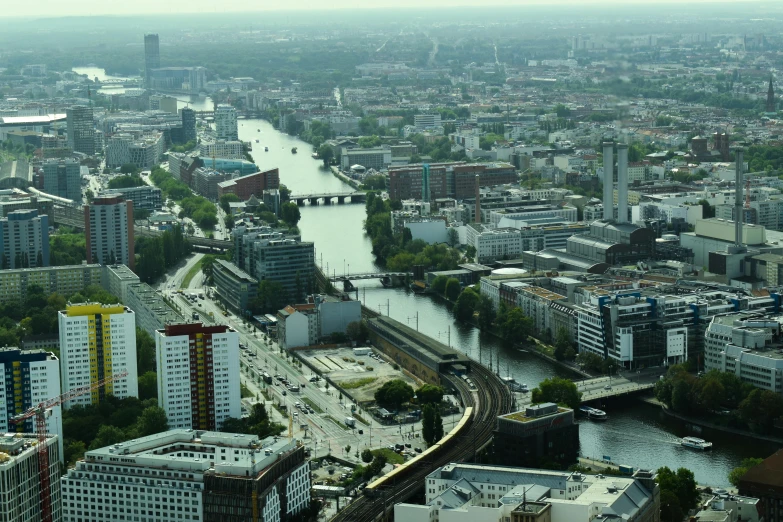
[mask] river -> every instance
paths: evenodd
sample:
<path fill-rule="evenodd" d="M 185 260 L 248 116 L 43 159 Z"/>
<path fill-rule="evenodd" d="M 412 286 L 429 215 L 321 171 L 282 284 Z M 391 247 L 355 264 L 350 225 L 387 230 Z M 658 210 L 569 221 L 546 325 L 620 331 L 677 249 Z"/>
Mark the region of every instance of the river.
<path fill-rule="evenodd" d="M 214 108 L 212 98 L 197 95 L 177 94 L 171 94 L 178 99 L 178 109 L 188 106 L 194 110 L 199 111 L 212 111 Z M 86 75 L 91 80 L 103 81 L 108 79 L 117 80 L 123 80 L 128 78 L 110 75 L 106 73 L 105 69 L 98 67 L 75 67 L 71 70 L 78 74 Z M 125 92 L 125 87 L 119 86 L 114 87 L 103 87 L 96 92 L 101 94 L 121 94 Z"/>
<path fill-rule="evenodd" d="M 699 483 L 720 486 L 728 486 L 727 475 L 744 457 L 767 457 L 776 450 L 776 446 L 746 441 L 740 437 L 705 432 L 701 436 L 713 442 L 715 449 L 707 454 L 681 448 L 678 438 L 689 434 L 682 422 L 667 417 L 659 409 L 636 400 L 611 402 L 605 406 L 610 419 L 602 423 L 580 421 L 580 452 L 583 456 L 600 459 L 608 455 L 614 462 L 642 468 L 676 467 L 685 466 L 693 471 Z M 436 297 L 420 296 L 401 288 L 385 289 L 375 279 L 358 282 L 358 296 L 367 306 L 413 327 L 419 330 L 489 365 L 491 356 L 493 368 L 500 367 L 500 375 L 510 375 L 533 388 L 542 380 L 553 375 L 569 376 L 568 372 L 523 351 L 505 346 L 492 336 L 481 334 L 476 328 L 455 323 L 446 303 Z M 371 243 L 361 228 L 365 217 L 364 206 L 359 204 L 301 207 L 300 229 L 304 240 L 315 242 L 317 263 L 332 273 L 365 273 L 379 270 L 371 253 Z M 281 180 L 294 193 L 346 191 L 351 188 L 322 167 L 322 163 L 311 158 L 311 145 L 277 131 L 268 122 L 261 120 L 240 120 L 239 139 L 252 142 L 254 159 L 261 169 L 279 167 Z M 293 146 L 299 147 L 299 154 L 290 153 Z"/>

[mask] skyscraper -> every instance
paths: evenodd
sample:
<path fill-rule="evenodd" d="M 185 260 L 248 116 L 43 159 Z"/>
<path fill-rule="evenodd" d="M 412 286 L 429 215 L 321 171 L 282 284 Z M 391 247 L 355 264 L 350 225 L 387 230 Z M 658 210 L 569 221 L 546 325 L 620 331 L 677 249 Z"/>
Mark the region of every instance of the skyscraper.
<path fill-rule="evenodd" d="M 197 140 L 196 119 L 195 111 L 188 107 L 184 107 L 181 111 L 181 118 L 183 130 L 183 141 L 186 143 Z"/>
<path fill-rule="evenodd" d="M 774 93 L 773 82 L 772 76 L 770 76 L 767 96 L 766 105 L 766 112 L 771 113 L 776 111 L 776 106 Z"/>
<path fill-rule="evenodd" d="M 152 88 L 152 70 L 160 67 L 159 38 L 157 34 L 149 34 L 144 36 L 145 60 L 145 86 L 148 88 Z"/>
<path fill-rule="evenodd" d="M 34 209 L 12 211 L 4 218 L 0 218 L 0 269 L 15 268 L 44 267 L 49 266 L 49 249 L 48 216 L 38 216 L 38 211 Z"/>
<path fill-rule="evenodd" d="M 218 105 L 217 109 L 214 116 L 215 117 L 216 135 L 218 140 L 234 141 L 238 141 L 238 134 L 237 113 L 235 108 L 229 105 Z"/>
<path fill-rule="evenodd" d="M 95 154 L 95 133 L 93 115 L 93 109 L 90 107 L 77 105 L 66 109 L 66 117 L 68 146 L 75 152 L 80 152 L 91 156 Z"/>
<path fill-rule="evenodd" d="M 120 197 L 101 196 L 95 198 L 90 205 L 85 205 L 84 210 L 87 262 L 105 264 L 124 264 L 133 270 L 135 266 L 134 243 L 134 232 L 133 203 Z"/>
<path fill-rule="evenodd" d="M 208 326 L 197 324 L 172 324 L 155 332 L 158 387 L 158 403 L 166 412 L 170 429 L 177 428 L 219 430 L 227 417 L 239 418 L 241 414 L 241 398 L 239 384 L 239 360 L 238 335 L 236 331 L 224 325 Z"/>
<path fill-rule="evenodd" d="M 0 394 L 5 397 L 0 410 L 0 433 L 16 432 L 25 433 L 35 433 L 35 417 L 31 418 L 23 423 L 15 424 L 9 422 L 13 417 L 24 412 L 46 400 L 59 396 L 61 392 L 59 362 L 54 354 L 39 350 L 21 350 L 15 347 L 0 348 Z M 57 434 L 62 453 L 62 420 L 61 407 L 58 405 L 46 411 L 47 433 Z"/>
<path fill-rule="evenodd" d="M 78 160 L 70 159 L 59 160 L 55 159 L 49 159 L 44 162 L 42 168 L 42 190 L 48 194 L 65 198 L 78 202 L 82 202 L 81 172 Z"/>
<path fill-rule="evenodd" d="M 92 385 L 99 381 L 125 371 L 129 374 L 93 391 L 70 400 L 65 404 L 66 408 L 78 404 L 97 404 L 107 395 L 112 395 L 118 398 L 138 397 L 136 346 L 135 313 L 121 304 L 109 305 L 94 303 L 67 305 L 66 310 L 58 312 L 58 318 L 60 345 L 60 358 L 63 394 L 76 388 Z"/>

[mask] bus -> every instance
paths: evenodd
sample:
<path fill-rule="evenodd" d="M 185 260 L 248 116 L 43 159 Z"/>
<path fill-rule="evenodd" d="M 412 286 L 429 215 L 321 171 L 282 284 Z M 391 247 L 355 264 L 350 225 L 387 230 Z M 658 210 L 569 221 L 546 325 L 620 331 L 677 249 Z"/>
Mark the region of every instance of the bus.
<path fill-rule="evenodd" d="M 272 377 L 266 372 L 265 371 L 262 375 L 262 377 L 265 383 L 270 384 L 272 383 Z"/>

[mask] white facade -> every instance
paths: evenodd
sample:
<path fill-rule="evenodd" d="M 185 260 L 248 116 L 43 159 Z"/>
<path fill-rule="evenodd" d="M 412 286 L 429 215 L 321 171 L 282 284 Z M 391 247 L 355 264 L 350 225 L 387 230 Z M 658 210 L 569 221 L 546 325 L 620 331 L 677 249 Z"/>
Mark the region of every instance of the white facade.
<path fill-rule="evenodd" d="M 411 236 L 413 240 L 420 239 L 429 244 L 448 243 L 448 237 L 446 223 L 444 219 L 413 219 L 405 221 L 405 227 L 409 228 L 411 232 Z"/>
<path fill-rule="evenodd" d="M 229 105 L 218 105 L 217 109 L 214 114 L 216 131 L 216 135 L 219 140 L 234 141 L 239 140 L 238 135 L 237 112 L 235 108 Z"/>
<path fill-rule="evenodd" d="M 434 114 L 418 114 L 414 115 L 414 126 L 419 129 L 424 129 L 441 126 L 441 116 L 438 112 Z"/>
<path fill-rule="evenodd" d="M 248 480 L 247 495 L 234 499 L 252 505 L 253 499 L 249 493 L 256 487 L 260 476 L 283 455 L 301 451 L 296 440 L 270 438 L 260 441 L 256 436 L 177 429 L 86 452 L 84 459 L 62 477 L 63 522 L 75 522 L 89 520 L 153 520 L 161 522 L 204 521 L 210 505 L 214 511 L 208 514 L 213 518 L 226 498 L 226 492 L 205 489 L 205 477 L 211 477 L 213 487 L 228 490 L 236 480 Z M 262 491 L 267 504 L 261 521 L 276 521 L 302 511 L 310 502 L 309 462 L 294 460 L 279 476 L 275 477 L 270 487 Z M 282 513 L 282 502 L 277 492 L 280 481 L 284 481 L 287 509 Z M 111 497 L 106 491 L 111 486 Z"/>
<path fill-rule="evenodd" d="M 523 246 L 522 235 L 519 229 L 507 228 L 491 229 L 478 225 L 471 224 L 466 228 L 467 236 L 467 244 L 473 246 L 476 250 L 476 261 L 479 263 L 485 263 L 500 259 L 511 259 L 520 257 L 523 251 Z M 478 226 L 482 229 L 477 230 Z"/>
<path fill-rule="evenodd" d="M 13 432 L 17 431 L 17 426 L 9 421 L 13 416 L 45 401 L 59 396 L 61 392 L 59 361 L 53 353 L 47 353 L 41 350 L 20 350 L 16 348 L 0 348 L 0 433 Z M 61 406 L 57 405 L 46 411 L 46 430 L 48 434 L 57 435 L 60 459 L 63 455 L 63 439 Z M 31 418 L 25 423 L 23 431 L 27 433 L 37 433 L 35 418 Z M 14 406 L 21 403 L 21 407 Z"/>
<path fill-rule="evenodd" d="M 219 140 L 215 142 L 205 142 L 200 145 L 200 155 L 208 158 L 239 159 L 244 159 L 242 152 L 242 144 L 238 141 L 233 141 Z"/>
<path fill-rule="evenodd" d="M 500 227 L 513 227 L 515 221 L 524 221 L 536 218 L 560 218 L 565 221 L 570 222 L 576 222 L 578 213 L 577 208 L 573 207 L 562 207 L 558 208 L 545 206 L 538 206 L 529 208 L 509 209 L 498 211 L 494 210 L 490 212 L 490 222 L 493 226 Z"/>
<path fill-rule="evenodd" d="M 241 404 L 238 335 L 236 331 L 228 329 L 219 333 L 206 333 L 206 329 L 191 325 L 173 325 L 170 329 L 155 331 L 158 390 L 158 403 L 166 412 L 169 428 L 202 428 L 194 423 L 197 410 L 202 407 L 205 413 L 205 422 L 213 425 L 207 429 L 220 429 L 226 418 L 241 418 Z M 200 382 L 209 381 L 212 385 L 214 401 L 208 404 L 204 395 L 204 404 L 194 403 L 193 396 L 201 397 L 198 393 Z M 175 332 L 177 327 L 205 330 L 199 333 Z M 197 353 L 202 349 L 206 352 L 211 351 L 211 365 L 207 363 L 206 357 Z M 212 341 L 205 346 L 199 343 L 207 337 Z"/>
<path fill-rule="evenodd" d="M 517 468 L 452 463 L 442 467 L 428 475 L 425 484 L 425 505 L 395 504 L 394 519 L 409 522 L 508 522 L 515 512 L 519 515 L 549 511 L 549 515 L 540 519 L 555 522 L 589 522 L 602 515 L 632 522 L 658 520 L 659 497 L 652 473 L 646 472 L 641 478 L 595 476 L 576 473 Z"/>
<path fill-rule="evenodd" d="M 317 342 L 319 329 L 318 324 L 318 315 L 315 310 L 311 310 L 305 313 L 297 310 L 290 306 L 283 310 L 288 314 L 278 314 L 278 337 L 281 347 L 285 349 L 312 345 Z"/>
<path fill-rule="evenodd" d="M 138 397 L 136 346 L 135 312 L 121 305 L 104 305 L 93 303 L 66 306 L 66 310 L 58 313 L 62 391 L 64 393 L 76 388 L 87 386 L 121 372 L 128 372 L 126 376 L 106 385 L 102 390 L 76 397 L 65 404 L 66 408 L 76 404 L 97 404 L 101 393 L 111 394 L 118 398 Z"/>
<path fill-rule="evenodd" d="M 121 198 L 108 197 L 104 198 L 99 197 L 93 200 L 92 204 L 85 207 L 89 220 L 89 227 L 87 240 L 88 262 L 104 264 L 124 264 L 132 268 L 134 267 L 135 255 L 133 251 L 134 244 L 128 239 L 133 236 L 133 227 L 132 210 L 132 204 Z"/>
<path fill-rule="evenodd" d="M 9 433 L 0 436 L 0 455 L 6 455 L 8 459 L 0 459 L 0 519 L 6 522 L 27 522 L 41 520 L 41 489 L 37 446 L 37 438 L 21 437 Z M 48 437 L 45 443 L 48 449 L 49 461 L 50 503 L 53 522 L 62 520 L 62 510 L 60 480 L 62 455 L 54 437 Z"/>
<path fill-rule="evenodd" d="M 133 140 L 132 136 L 128 134 L 116 134 L 109 138 L 106 147 L 106 166 L 110 168 L 115 168 L 120 167 L 124 164 L 129 163 L 130 159 L 129 148 Z"/>

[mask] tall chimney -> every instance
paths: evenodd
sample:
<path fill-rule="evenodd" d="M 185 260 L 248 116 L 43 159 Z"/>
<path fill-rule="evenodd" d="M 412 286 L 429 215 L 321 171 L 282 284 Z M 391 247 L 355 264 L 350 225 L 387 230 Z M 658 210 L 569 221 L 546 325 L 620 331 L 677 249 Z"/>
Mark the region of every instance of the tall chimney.
<path fill-rule="evenodd" d="M 744 168 L 743 161 L 744 148 L 740 147 L 734 148 L 736 164 L 735 165 L 735 201 L 734 210 L 735 232 L 735 247 L 741 250 L 744 248 L 742 240 L 743 208 L 743 172 Z"/>
<path fill-rule="evenodd" d="M 480 175 L 477 174 L 475 177 L 475 195 L 476 199 L 475 212 L 475 223 L 482 223 L 481 217 L 480 198 L 481 197 L 480 190 Z"/>
<path fill-rule="evenodd" d="M 628 145 L 624 144 L 618 144 L 618 223 L 629 223 L 628 214 Z"/>
<path fill-rule="evenodd" d="M 612 220 L 614 216 L 613 211 L 614 207 L 613 200 L 614 174 L 614 165 L 613 150 L 614 144 L 611 142 L 603 142 L 603 166 L 604 170 L 603 191 L 603 204 L 604 212 L 603 214 L 604 220 Z"/>

